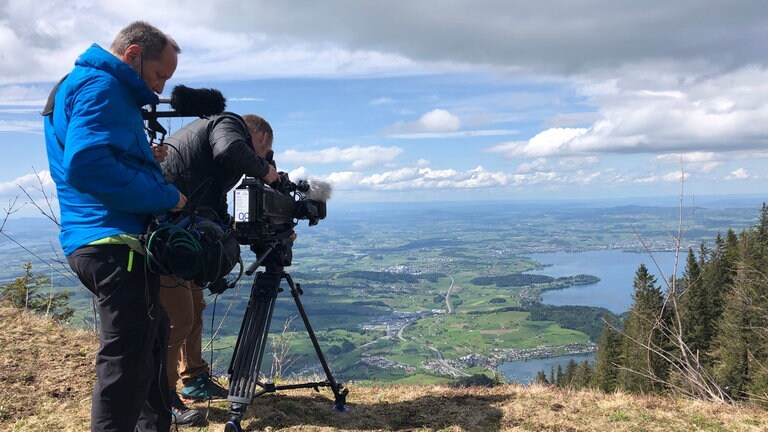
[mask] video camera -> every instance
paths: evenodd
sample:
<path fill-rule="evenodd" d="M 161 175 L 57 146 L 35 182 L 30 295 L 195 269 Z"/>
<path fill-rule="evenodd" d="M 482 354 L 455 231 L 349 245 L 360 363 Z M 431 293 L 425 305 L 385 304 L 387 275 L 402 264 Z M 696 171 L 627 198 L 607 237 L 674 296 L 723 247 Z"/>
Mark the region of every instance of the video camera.
<path fill-rule="evenodd" d="M 297 183 L 291 181 L 287 173 L 280 172 L 278 181 L 269 185 L 264 184 L 261 180 L 246 176 L 234 191 L 234 224 L 235 236 L 239 243 L 257 249 L 267 246 L 276 240 L 286 239 L 293 234 L 293 228 L 297 225 L 299 220 L 308 220 L 308 225 L 313 226 L 326 217 L 327 211 L 326 201 L 330 196 L 330 184 L 317 180 L 310 181 L 302 180 Z M 290 256 L 281 260 L 285 266 L 290 265 Z"/>

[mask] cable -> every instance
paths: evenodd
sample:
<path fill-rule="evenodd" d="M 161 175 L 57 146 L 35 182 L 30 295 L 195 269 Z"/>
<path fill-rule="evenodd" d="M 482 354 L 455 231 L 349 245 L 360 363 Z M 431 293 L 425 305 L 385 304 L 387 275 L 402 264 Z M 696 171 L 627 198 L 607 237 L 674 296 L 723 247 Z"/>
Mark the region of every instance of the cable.
<path fill-rule="evenodd" d="M 161 274 L 175 275 L 185 280 L 194 280 L 205 272 L 205 263 L 202 246 L 196 237 L 190 231 L 170 223 L 163 223 L 148 235 L 145 247 L 147 252 L 145 256 L 147 265 L 150 271 Z M 170 262 L 168 257 L 182 254 L 188 260 L 177 260 Z"/>

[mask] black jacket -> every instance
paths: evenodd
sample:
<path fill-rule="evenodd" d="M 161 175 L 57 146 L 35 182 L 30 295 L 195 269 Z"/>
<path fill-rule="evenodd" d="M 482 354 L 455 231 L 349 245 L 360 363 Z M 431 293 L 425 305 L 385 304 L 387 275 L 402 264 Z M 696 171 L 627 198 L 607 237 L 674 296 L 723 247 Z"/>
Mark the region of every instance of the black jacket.
<path fill-rule="evenodd" d="M 165 179 L 174 184 L 188 199 L 192 210 L 203 211 L 209 207 L 222 219 L 228 214 L 227 194 L 237 183 L 244 174 L 259 179 L 268 173 L 269 165 L 267 161 L 256 154 L 253 148 L 246 124 L 241 117 L 233 113 L 226 112 L 206 119 L 198 119 L 167 137 L 165 142 L 175 148 L 169 148 L 166 160 L 162 165 Z"/>

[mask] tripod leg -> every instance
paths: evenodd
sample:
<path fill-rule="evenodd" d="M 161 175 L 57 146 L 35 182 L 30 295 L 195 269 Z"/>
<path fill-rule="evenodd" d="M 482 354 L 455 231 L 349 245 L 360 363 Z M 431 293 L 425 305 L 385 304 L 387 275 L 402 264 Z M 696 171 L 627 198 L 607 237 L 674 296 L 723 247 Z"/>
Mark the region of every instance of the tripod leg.
<path fill-rule="evenodd" d="M 332 390 L 335 396 L 334 409 L 340 412 L 347 412 L 346 401 L 346 397 L 348 393 L 348 389 L 344 388 L 341 384 L 337 383 L 332 374 L 320 346 L 306 313 L 300 300 L 301 289 L 293 281 L 290 275 L 284 272 L 283 276 L 286 280 L 290 288 L 292 296 L 303 321 L 320 362 L 326 375 L 328 381 L 328 385 Z"/>
<path fill-rule="evenodd" d="M 271 320 L 282 276 L 280 272 L 259 272 L 254 281 L 249 301 L 234 350 L 229 369 L 230 381 L 228 400 L 230 404 L 230 419 L 225 430 L 235 432 L 241 430 L 239 423 L 247 407 L 257 395 L 257 386 L 264 387 L 259 381 L 259 374 L 266 344 Z"/>

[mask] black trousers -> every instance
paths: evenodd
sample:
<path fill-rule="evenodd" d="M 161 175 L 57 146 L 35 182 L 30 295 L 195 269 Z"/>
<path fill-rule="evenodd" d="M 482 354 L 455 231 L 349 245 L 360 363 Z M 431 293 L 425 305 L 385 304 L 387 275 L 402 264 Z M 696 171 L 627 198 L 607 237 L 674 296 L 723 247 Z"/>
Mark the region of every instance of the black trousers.
<path fill-rule="evenodd" d="M 137 253 L 131 254 L 131 249 L 126 245 L 111 245 L 83 246 L 67 257 L 69 264 L 85 287 L 95 295 L 100 322 L 99 334 L 100 345 L 95 364 L 97 379 L 92 398 L 91 430 L 100 432 L 169 431 L 171 423 L 169 392 L 165 368 L 168 328 L 168 319 L 159 301 L 159 276 L 145 272 L 144 257 Z"/>

